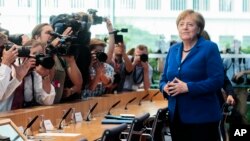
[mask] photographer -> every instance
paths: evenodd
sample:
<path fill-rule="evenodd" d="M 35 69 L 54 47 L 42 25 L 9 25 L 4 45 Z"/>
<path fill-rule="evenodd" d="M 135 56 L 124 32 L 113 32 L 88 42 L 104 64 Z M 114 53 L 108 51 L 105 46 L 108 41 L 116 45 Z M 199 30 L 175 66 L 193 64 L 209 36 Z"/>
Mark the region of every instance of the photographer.
<path fill-rule="evenodd" d="M 6 50 L 3 45 L 7 43 L 7 37 L 4 35 L 0 33 L 0 44 L 2 60 L 1 59 L 0 74 L 0 84 L 1 89 L 0 96 L 0 112 L 8 111 L 11 110 L 12 105 L 14 96 L 13 92 L 14 92 L 16 88 L 20 87 L 21 84 L 23 79 L 28 72 L 29 69 L 35 65 L 35 61 L 32 59 L 28 59 L 23 62 L 20 66 L 16 66 L 14 63 L 19 53 L 17 48 L 19 47 L 16 45 L 11 46 L 10 49 Z"/>
<path fill-rule="evenodd" d="M 32 40 L 29 41 L 25 43 L 26 46 L 30 46 L 30 55 L 31 59 L 32 57 L 36 59 L 36 67 L 32 68 L 26 76 L 25 75 L 24 82 L 24 107 L 28 107 L 40 105 L 52 105 L 55 97 L 55 89 L 53 85 L 51 84 L 49 72 L 51 68 L 52 68 L 54 64 L 54 59 L 50 56 L 45 56 L 45 45 L 38 41 Z"/>
<path fill-rule="evenodd" d="M 14 62 L 17 57 L 18 52 L 15 49 L 16 46 L 13 47 L 7 51 L 4 49 L 4 45 L 7 41 L 7 36 L 3 35 L 5 34 L 0 33 L 0 44 L 1 54 L 1 58 L 0 63 L 1 61 L 0 68 L 0 90 L 1 88 L 0 95 L 0 102 L 3 99 L 5 92 L 8 88 L 10 81 L 11 67 L 11 63 Z"/>
<path fill-rule="evenodd" d="M 60 56 L 56 54 L 54 54 L 55 65 L 50 73 L 51 79 L 56 91 L 56 95 L 55 98 L 54 103 L 58 103 L 61 102 L 62 98 L 66 99 L 72 95 L 77 94 L 77 95 L 81 92 L 82 82 L 82 77 L 81 73 L 78 68 L 75 61 L 75 57 L 71 55 L 64 56 Z M 61 39 L 57 38 L 53 40 L 51 33 L 54 31 L 51 25 L 46 23 L 45 23 L 37 25 L 33 30 L 32 33 L 32 39 L 33 39 L 46 43 L 51 42 L 51 45 L 55 48 L 56 48 L 61 45 L 60 44 L 60 40 Z M 62 35 L 66 36 L 72 34 L 72 29 L 71 27 L 67 27 L 62 34 Z M 72 83 L 73 83 L 71 87 L 65 87 L 65 79 L 67 74 Z"/>
<path fill-rule="evenodd" d="M 223 60 L 224 68 L 226 69 L 226 73 L 232 84 L 234 89 L 234 93 L 236 94 L 236 105 L 237 111 L 239 111 L 243 119 L 243 123 L 246 124 L 247 124 L 247 120 L 246 116 L 247 112 L 247 100 L 248 94 L 247 90 L 250 86 L 249 81 L 248 83 L 247 75 L 250 74 L 249 58 L 241 58 L 238 57 L 234 58 L 224 58 Z M 240 42 L 236 40 L 233 43 L 232 53 L 236 54 L 234 55 L 239 55 L 243 53 L 241 51 Z"/>
<path fill-rule="evenodd" d="M 90 82 L 85 88 L 83 91 L 83 93 L 82 97 L 85 98 L 93 96 L 99 96 L 105 93 L 105 89 L 113 83 L 114 75 L 114 70 L 112 66 L 106 63 L 107 57 L 107 56 L 104 52 L 104 48 L 106 47 L 106 43 L 103 41 L 99 39 L 93 38 L 95 39 L 91 39 L 89 47 L 90 47 L 91 55 L 91 62 L 89 70 L 90 74 Z"/>
<path fill-rule="evenodd" d="M 112 85 L 109 87 L 108 87 L 106 92 L 109 93 L 114 93 L 115 91 L 120 92 L 122 92 L 123 86 L 125 79 L 126 73 L 130 73 L 132 70 L 133 69 L 132 64 L 126 53 L 126 49 L 124 43 L 125 42 L 120 42 L 117 44 L 115 44 L 115 35 L 116 37 L 112 24 L 110 20 L 106 18 L 106 23 L 107 29 L 109 33 L 108 44 L 109 44 L 108 51 L 107 55 L 108 55 L 107 63 L 111 65 L 114 69 L 115 73 L 114 77 L 114 81 Z"/>
<path fill-rule="evenodd" d="M 142 89 L 147 90 L 150 88 L 152 78 L 153 70 L 149 63 L 148 62 L 148 51 L 147 46 L 140 44 L 142 45 L 138 45 L 135 49 L 134 56 L 132 59 L 133 70 L 130 74 L 126 76 L 126 81 L 125 79 L 124 87 L 123 91 L 133 91 L 138 89 Z"/>

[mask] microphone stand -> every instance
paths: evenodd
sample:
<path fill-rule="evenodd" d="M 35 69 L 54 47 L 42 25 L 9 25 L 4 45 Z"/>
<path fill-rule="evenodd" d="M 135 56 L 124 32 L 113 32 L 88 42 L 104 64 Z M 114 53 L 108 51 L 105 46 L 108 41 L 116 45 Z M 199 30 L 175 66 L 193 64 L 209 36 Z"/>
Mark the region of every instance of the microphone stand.
<path fill-rule="evenodd" d="M 90 116 L 98 104 L 98 102 L 96 102 L 95 105 L 92 106 L 89 111 L 86 118 L 86 121 L 90 121 Z"/>
<path fill-rule="evenodd" d="M 38 115 L 34 117 L 28 124 L 23 132 L 24 135 L 26 135 L 26 133 L 27 129 L 28 129 L 32 126 L 39 116 Z"/>
<path fill-rule="evenodd" d="M 66 118 L 72 109 L 73 108 L 69 108 L 67 112 L 65 113 L 60 122 L 59 125 L 58 129 L 62 129 L 62 123 Z"/>
<path fill-rule="evenodd" d="M 160 93 L 160 91 L 158 91 L 151 97 L 150 101 L 152 102 L 153 101 L 153 97 L 154 97 Z"/>
<path fill-rule="evenodd" d="M 121 101 L 120 100 L 118 101 L 112 105 L 108 111 L 107 115 L 111 115 L 110 110 L 111 112 L 111 109 L 118 105 Z"/>
<path fill-rule="evenodd" d="M 127 110 L 128 109 L 127 106 L 130 102 L 131 103 L 137 98 L 135 97 L 133 98 L 127 102 L 127 104 L 126 104 L 124 109 Z"/>
<path fill-rule="evenodd" d="M 145 96 L 140 99 L 142 100 L 140 100 L 138 105 L 141 105 L 141 101 L 145 99 L 145 98 L 149 96 L 149 94 L 146 94 Z"/>

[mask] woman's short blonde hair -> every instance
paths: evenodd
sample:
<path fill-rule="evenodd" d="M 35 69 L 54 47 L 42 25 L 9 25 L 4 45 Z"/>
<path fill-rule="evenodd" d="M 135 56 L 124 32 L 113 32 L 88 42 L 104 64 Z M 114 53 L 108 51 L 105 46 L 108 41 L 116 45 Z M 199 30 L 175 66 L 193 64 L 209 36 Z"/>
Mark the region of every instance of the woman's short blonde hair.
<path fill-rule="evenodd" d="M 179 22 L 188 16 L 192 16 L 194 19 L 197 25 L 200 29 L 199 33 L 197 33 L 199 37 L 203 31 L 205 26 L 205 22 L 204 17 L 198 12 L 193 11 L 195 10 L 188 9 L 183 11 L 182 11 L 177 18 L 176 23 L 178 27 Z"/>

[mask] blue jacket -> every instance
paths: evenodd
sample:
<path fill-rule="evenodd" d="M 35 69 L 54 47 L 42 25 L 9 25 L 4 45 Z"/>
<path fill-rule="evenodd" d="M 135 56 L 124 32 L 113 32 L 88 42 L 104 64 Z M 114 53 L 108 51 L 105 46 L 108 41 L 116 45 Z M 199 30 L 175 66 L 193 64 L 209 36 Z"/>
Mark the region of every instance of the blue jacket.
<path fill-rule="evenodd" d="M 171 96 L 167 96 L 168 100 L 168 105 L 170 116 L 171 121 L 173 121 L 175 111 L 178 111 L 180 118 L 183 123 L 200 123 L 215 122 L 221 120 L 221 111 L 217 94 L 218 90 L 222 87 L 224 78 L 223 65 L 218 48 L 216 44 L 210 41 L 206 40 L 202 37 L 200 37 L 195 45 L 188 54 L 183 62 L 181 62 L 183 46 L 183 43 L 178 43 L 171 47 L 165 61 L 165 66 L 160 82 L 160 89 L 164 94 L 163 89 L 167 82 L 172 80 L 176 77 L 183 81 L 187 83 L 189 91 L 188 93 L 184 93 L 173 97 Z M 178 110 L 175 108 L 178 107 Z"/>

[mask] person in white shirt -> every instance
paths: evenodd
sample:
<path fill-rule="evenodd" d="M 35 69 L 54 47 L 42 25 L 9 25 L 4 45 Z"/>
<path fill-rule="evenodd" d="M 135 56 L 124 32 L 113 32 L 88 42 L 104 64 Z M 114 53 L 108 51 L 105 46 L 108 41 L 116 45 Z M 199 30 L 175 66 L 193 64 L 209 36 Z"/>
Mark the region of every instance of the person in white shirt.
<path fill-rule="evenodd" d="M 3 34 L 0 33 L 0 45 L 1 53 L 0 76 L 0 102 L 4 97 L 5 91 L 8 90 L 9 90 L 10 87 L 14 87 L 16 84 L 17 86 L 19 85 L 18 81 L 14 81 L 17 79 L 10 79 L 11 77 L 11 67 L 10 67 L 12 62 L 14 62 L 17 57 L 18 52 L 14 49 L 16 48 L 14 47 L 11 48 L 7 51 L 4 50 L 4 45 L 7 41 L 7 37 Z M 8 87 L 9 85 L 9 88 Z"/>
<path fill-rule="evenodd" d="M 43 66 L 42 64 L 36 63 L 37 65 L 33 70 L 29 72 L 27 76 L 24 79 L 25 83 L 24 84 L 24 101 L 25 99 L 24 106 L 27 107 L 39 105 L 52 105 L 55 97 L 55 89 L 53 85 L 51 83 L 49 72 L 51 68 L 45 68 L 48 66 Z M 30 52 L 30 56 L 34 56 L 34 57 L 39 54 L 41 54 L 46 55 L 41 57 L 41 60 L 43 57 L 47 57 L 44 50 L 45 46 L 41 42 L 34 40 L 32 40 L 28 42 L 27 41 L 26 45 L 31 45 Z M 54 61 L 52 57 L 50 61 Z M 40 62 L 37 59 L 36 62 Z"/>
<path fill-rule="evenodd" d="M 22 65 L 18 66 L 14 65 L 14 62 L 18 56 L 18 49 L 17 51 L 18 46 L 17 45 L 13 45 L 10 49 L 6 50 L 4 46 L 7 42 L 7 37 L 3 34 L 0 33 L 0 46 L 1 54 L 0 73 L 0 112 L 2 112 L 7 111 L 11 109 L 13 99 L 13 95 L 12 95 L 15 90 L 21 83 L 24 77 L 27 73 L 30 67 L 34 66 L 35 65 L 35 61 L 33 59 L 29 59 L 25 61 Z"/>

